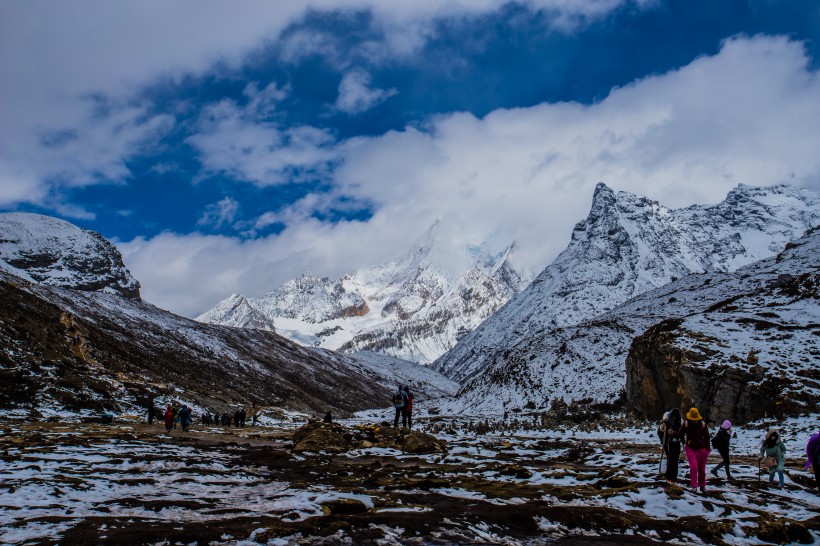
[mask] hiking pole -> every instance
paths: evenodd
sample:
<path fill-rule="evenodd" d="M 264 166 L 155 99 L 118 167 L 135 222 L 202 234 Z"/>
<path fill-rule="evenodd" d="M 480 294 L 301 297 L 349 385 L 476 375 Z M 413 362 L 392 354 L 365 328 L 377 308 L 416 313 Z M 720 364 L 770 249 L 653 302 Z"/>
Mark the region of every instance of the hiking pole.
<path fill-rule="evenodd" d="M 667 431 L 665 428 L 664 433 L 663 442 L 661 446 L 661 454 L 659 464 L 659 476 L 663 476 L 662 466 L 663 458 L 665 450 L 667 437 Z"/>

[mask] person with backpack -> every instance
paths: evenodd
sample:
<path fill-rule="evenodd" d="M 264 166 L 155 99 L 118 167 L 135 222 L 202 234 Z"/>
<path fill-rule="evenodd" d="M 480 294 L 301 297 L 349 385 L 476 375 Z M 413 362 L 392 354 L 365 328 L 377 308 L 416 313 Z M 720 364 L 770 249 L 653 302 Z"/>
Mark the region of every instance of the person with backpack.
<path fill-rule="evenodd" d="M 696 407 L 692 407 L 686 415 L 686 419 L 680 429 L 678 435 L 685 446 L 685 451 L 690 470 L 690 484 L 692 492 L 699 488 L 701 493 L 706 493 L 706 466 L 708 457 L 711 450 L 710 443 L 710 434 L 706 423 Z"/>
<path fill-rule="evenodd" d="M 712 445 L 718 451 L 722 458 L 722 462 L 715 466 L 711 471 L 714 476 L 718 477 L 718 472 L 721 468 L 725 468 L 726 478 L 729 482 L 733 480 L 730 472 L 729 455 L 732 424 L 729 420 L 725 420 L 718 431 L 712 439 Z"/>
<path fill-rule="evenodd" d="M 779 477 L 779 488 L 784 488 L 784 471 L 786 447 L 780 436 L 779 432 L 775 428 L 768 431 L 760 449 L 760 457 L 763 458 L 763 465 L 768 469 L 770 485 L 774 482 L 774 474 L 777 473 Z"/>
<path fill-rule="evenodd" d="M 164 414 L 164 421 L 167 434 L 174 428 L 174 414 L 172 406 L 169 404 Z"/>
<path fill-rule="evenodd" d="M 411 429 L 412 427 L 412 408 L 414 397 L 410 390 L 409 385 L 405 385 L 403 389 L 405 396 L 405 404 L 403 414 L 402 422 L 402 426 Z"/>
<path fill-rule="evenodd" d="M 401 386 L 399 386 L 392 396 L 392 403 L 395 410 L 394 427 L 399 427 L 399 419 L 404 416 L 404 411 L 406 400 L 406 395 L 403 390 Z"/>
<path fill-rule="evenodd" d="M 178 412 L 178 417 L 181 427 L 184 432 L 188 432 L 188 427 L 190 423 L 191 417 L 191 413 L 189 407 L 186 405 L 182 405 Z"/>
<path fill-rule="evenodd" d="M 681 414 L 679 408 L 674 408 L 665 414 L 662 424 L 663 430 L 663 435 L 661 439 L 664 452 L 667 458 L 667 466 L 664 474 L 667 482 L 672 484 L 677 483 L 677 477 L 678 473 L 681 448 L 681 441 L 679 434 L 682 424 Z"/>
<path fill-rule="evenodd" d="M 814 472 L 816 484 L 818 488 L 818 494 L 820 494 L 820 431 L 816 434 L 812 435 L 807 443 L 806 448 L 807 461 L 805 467 L 807 471 L 811 465 Z"/>

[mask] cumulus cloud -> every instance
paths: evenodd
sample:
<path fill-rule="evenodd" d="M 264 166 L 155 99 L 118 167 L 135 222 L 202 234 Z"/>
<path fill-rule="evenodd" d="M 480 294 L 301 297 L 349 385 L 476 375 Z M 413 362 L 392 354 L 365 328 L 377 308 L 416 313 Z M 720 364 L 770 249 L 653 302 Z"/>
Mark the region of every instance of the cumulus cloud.
<path fill-rule="evenodd" d="M 247 0 L 240 10 L 230 3 L 183 0 L 169 4 L 161 0 L 121 3 L 87 0 L 48 2 L 0 2 L 0 20 L 9 22 L 0 34 L 0 157 L 0 206 L 11 207 L 19 203 L 54 204 L 66 185 L 119 182 L 131 175 L 126 162 L 169 130 L 173 120 L 160 116 L 153 117 L 133 101 L 143 88 L 161 78 L 169 82 L 205 72 L 216 65 L 235 66 L 266 42 L 278 40 L 284 30 L 311 11 L 372 12 L 374 25 L 383 29 L 383 41 L 361 44 L 363 55 L 384 58 L 411 55 L 430 38 L 433 19 L 486 14 L 501 8 L 507 0 L 428 0 L 407 3 L 388 0 Z M 630 0 L 527 0 L 523 5 L 550 12 L 559 24 L 597 19 Z M 292 55 L 296 60 L 301 47 L 332 58 L 334 45 L 322 40 L 321 36 L 308 32 L 289 36 Z M 256 114 L 263 114 L 284 90 L 267 87 Z M 89 106 L 89 96 L 113 102 L 104 112 Z M 311 152 L 298 146 L 283 149 L 279 156 L 303 155 Z M 294 135 L 299 143 L 322 136 L 302 129 Z M 268 183 L 268 174 L 249 173 L 253 180 Z M 56 150 L 49 144 L 63 142 Z"/>
<path fill-rule="evenodd" d="M 397 93 L 396 89 L 383 90 L 370 87 L 371 77 L 367 72 L 361 69 L 354 69 L 344 75 L 338 87 L 339 94 L 334 106 L 339 110 L 349 114 L 357 114 L 368 110 Z"/>
<path fill-rule="evenodd" d="M 817 72 L 810 69 L 802 45 L 783 38 L 758 37 L 729 39 L 716 56 L 700 58 L 678 70 L 636 81 L 590 106 L 573 103 L 543 104 L 528 108 L 497 110 L 480 119 L 465 113 L 442 115 L 419 127 L 390 132 L 374 138 L 358 138 L 338 144 L 334 151 L 344 160 L 335 172 L 335 189 L 329 194 L 304 199 L 288 209 L 259 218 L 260 223 L 281 221 L 288 227 L 280 234 L 253 241 L 168 234 L 123 245 L 128 264 L 143 283 L 146 299 L 186 314 L 198 314 L 234 291 L 259 296 L 304 270 L 333 277 L 398 256 L 438 218 L 444 231 L 459 244 L 499 248 L 516 239 L 518 264 L 538 271 L 567 245 L 573 224 L 586 216 L 595 184 L 602 180 L 614 188 L 644 194 L 672 207 L 718 202 L 737 184 L 767 185 L 784 182 L 817 187 L 820 180 L 820 129 L 805 120 L 820 119 L 820 83 Z M 331 209 L 343 200 L 371 203 L 373 215 L 368 221 L 321 224 L 312 212 Z M 160 272 L 153 267 L 179 248 L 178 269 Z M 191 287 L 202 271 L 211 272 Z"/>
<path fill-rule="evenodd" d="M 252 100 L 244 109 L 234 101 L 226 99 L 205 107 L 199 119 L 197 132 L 185 140 L 198 151 L 200 161 L 207 172 L 227 174 L 237 179 L 265 186 L 297 181 L 308 171 L 321 171 L 326 163 L 334 160 L 333 137 L 328 130 L 306 126 L 300 126 L 280 128 L 276 122 L 260 121 L 256 118 L 258 104 Z"/>

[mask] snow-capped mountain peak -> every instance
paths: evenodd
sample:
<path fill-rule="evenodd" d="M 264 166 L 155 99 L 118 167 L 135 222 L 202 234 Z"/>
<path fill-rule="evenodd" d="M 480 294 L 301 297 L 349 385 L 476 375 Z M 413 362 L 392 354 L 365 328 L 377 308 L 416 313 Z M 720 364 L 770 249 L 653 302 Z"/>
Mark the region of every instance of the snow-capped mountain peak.
<path fill-rule="evenodd" d="M 119 294 L 129 298 L 139 299 L 139 284 L 125 266 L 118 250 L 98 233 L 80 228 L 68 222 L 56 218 L 30 213 L 2 213 L 0 217 L 0 268 L 33 282 L 88 291 L 99 291 Z"/>

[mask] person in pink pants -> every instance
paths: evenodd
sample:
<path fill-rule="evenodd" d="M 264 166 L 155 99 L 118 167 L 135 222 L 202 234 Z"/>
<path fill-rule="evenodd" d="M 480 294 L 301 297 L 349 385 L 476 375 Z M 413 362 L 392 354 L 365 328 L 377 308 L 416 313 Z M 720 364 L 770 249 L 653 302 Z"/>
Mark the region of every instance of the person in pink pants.
<path fill-rule="evenodd" d="M 683 424 L 678 434 L 684 443 L 686 456 L 690 469 L 690 484 L 693 491 L 699 488 L 702 494 L 706 492 L 706 469 L 707 459 L 711 450 L 709 429 L 696 407 L 692 407 L 686 415 L 686 420 Z"/>

